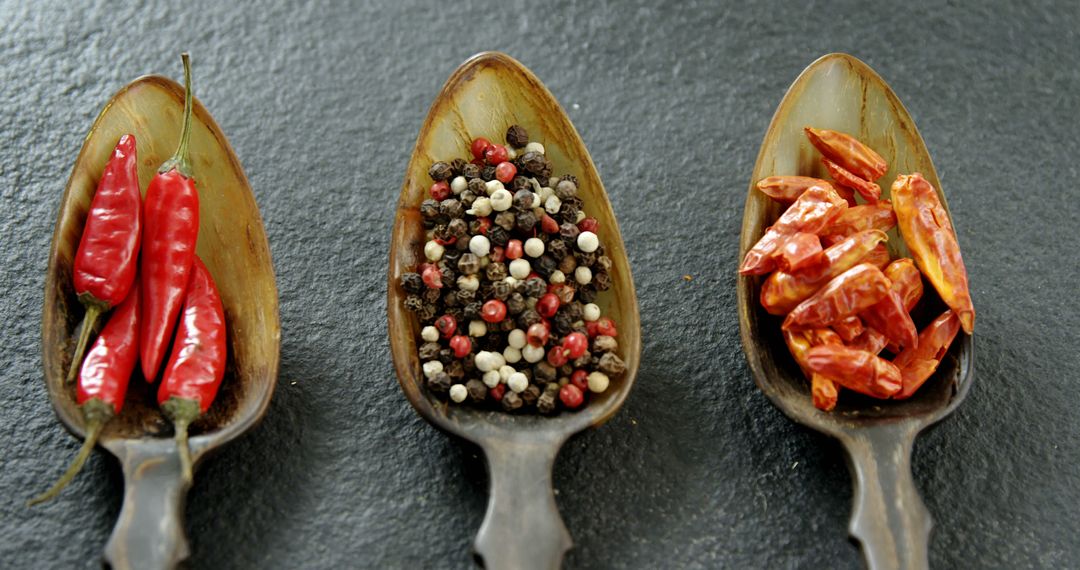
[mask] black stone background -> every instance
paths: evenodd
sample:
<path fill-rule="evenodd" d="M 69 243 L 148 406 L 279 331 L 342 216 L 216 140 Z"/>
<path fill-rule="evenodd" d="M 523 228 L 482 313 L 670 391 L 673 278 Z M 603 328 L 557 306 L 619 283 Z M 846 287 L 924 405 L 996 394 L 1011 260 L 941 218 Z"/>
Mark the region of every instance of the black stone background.
<path fill-rule="evenodd" d="M 30 511 L 22 503 L 60 474 L 79 443 L 59 427 L 46 399 L 40 362 L 40 308 L 49 241 L 62 188 L 90 123 L 112 92 L 143 73 L 180 74 L 179 51 L 193 53 L 197 93 L 228 135 L 246 169 L 266 223 L 278 277 L 283 331 L 279 388 L 265 422 L 205 465 L 187 499 L 192 568 L 465 568 L 486 501 L 486 471 L 478 450 L 436 431 L 411 410 L 394 380 L 385 332 L 385 269 L 393 208 L 415 136 L 439 87 L 458 64 L 481 49 L 505 50 L 531 68 L 563 104 L 592 153 L 621 223 L 639 291 L 645 349 L 636 389 L 610 424 L 569 441 L 554 468 L 559 505 L 576 543 L 566 568 L 859 568 L 861 554 L 845 537 L 852 487 L 839 444 L 788 421 L 754 386 L 739 345 L 735 303 L 737 239 L 749 174 L 769 118 L 795 75 L 821 54 L 844 50 L 865 60 L 892 84 L 921 129 L 945 186 L 969 270 L 978 314 L 976 385 L 957 413 L 917 442 L 913 464 L 916 481 L 936 522 L 929 556 L 935 568 L 1080 568 L 1077 509 L 1080 505 L 1077 329 L 1080 325 L 1077 219 L 1080 9 L 1076 3 L 757 2 L 740 5 L 693 1 L 660 4 L 620 2 L 289 3 L 175 2 L 4 2 L 0 3 L 0 292 L 0 566 L 11 568 L 94 568 L 120 506 L 122 481 L 117 462 L 99 451 L 61 499 Z"/>

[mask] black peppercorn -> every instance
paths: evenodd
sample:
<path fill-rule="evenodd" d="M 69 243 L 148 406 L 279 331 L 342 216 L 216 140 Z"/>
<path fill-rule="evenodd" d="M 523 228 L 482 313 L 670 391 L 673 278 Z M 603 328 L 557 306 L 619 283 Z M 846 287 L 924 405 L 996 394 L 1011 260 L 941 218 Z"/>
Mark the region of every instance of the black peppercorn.
<path fill-rule="evenodd" d="M 476 196 L 486 196 L 486 185 L 481 176 L 469 180 L 467 186 L 467 191 L 472 192 Z"/>
<path fill-rule="evenodd" d="M 478 344 L 482 345 L 484 350 L 499 352 L 504 339 L 504 335 L 502 335 L 497 332 L 490 332 L 484 336 Z"/>
<path fill-rule="evenodd" d="M 554 412 L 556 408 L 556 391 L 545 390 L 540 396 L 537 401 L 537 410 L 542 414 L 550 414 Z"/>
<path fill-rule="evenodd" d="M 506 301 L 507 310 L 510 315 L 518 315 L 526 309 L 526 304 L 523 296 L 519 293 L 512 293 Z"/>
<path fill-rule="evenodd" d="M 467 373 L 472 372 L 475 368 L 475 353 L 470 353 L 464 357 L 461 361 L 465 370 Z"/>
<path fill-rule="evenodd" d="M 502 332 L 507 333 L 515 329 L 516 327 L 514 321 L 511 319 L 505 319 L 494 325 L 488 325 L 493 326 L 498 330 Z"/>
<path fill-rule="evenodd" d="M 524 189 L 514 192 L 513 207 L 518 210 L 524 210 L 533 208 L 534 198 L 534 194 L 529 190 Z"/>
<path fill-rule="evenodd" d="M 480 262 L 478 257 L 475 254 L 471 253 L 463 253 L 457 263 L 458 270 L 463 274 L 468 275 L 475 274 L 480 269 Z"/>
<path fill-rule="evenodd" d="M 594 274 L 592 282 L 598 291 L 606 291 L 610 289 L 611 285 L 611 280 L 610 275 L 606 272 L 598 272 Z"/>
<path fill-rule="evenodd" d="M 481 168 L 479 165 L 471 163 L 467 163 L 462 167 L 461 174 L 468 179 L 478 178 L 480 176 Z"/>
<path fill-rule="evenodd" d="M 464 367 L 460 360 L 453 360 L 444 367 L 444 372 L 453 380 L 459 380 L 463 379 L 465 374 Z"/>
<path fill-rule="evenodd" d="M 493 226 L 488 229 L 487 234 L 490 243 L 495 246 L 505 246 L 510 239 L 510 235 L 508 231 L 499 226 Z"/>
<path fill-rule="evenodd" d="M 532 231 L 537 222 L 537 218 L 535 214 L 532 210 L 525 210 L 518 213 L 516 217 L 516 225 L 519 230 L 528 233 Z"/>
<path fill-rule="evenodd" d="M 504 302 L 511 294 L 513 290 L 513 286 L 504 280 L 493 283 L 493 294 L 494 298 Z"/>
<path fill-rule="evenodd" d="M 444 250 L 443 258 L 442 260 L 447 262 L 452 267 L 456 267 L 457 263 L 464 252 L 456 248 L 457 247 L 451 248 L 449 247 Z"/>
<path fill-rule="evenodd" d="M 590 284 L 579 287 L 577 291 L 577 298 L 583 303 L 592 303 L 596 301 L 597 293 L 595 287 Z"/>
<path fill-rule="evenodd" d="M 462 174 L 465 166 L 470 163 L 461 158 L 457 158 L 452 160 L 450 164 L 452 172 L 454 176 Z"/>
<path fill-rule="evenodd" d="M 527 145 L 529 141 L 527 131 L 522 127 L 518 125 L 513 125 L 506 131 L 506 142 L 514 148 L 521 148 Z"/>
<path fill-rule="evenodd" d="M 592 349 L 595 351 L 604 353 L 609 352 L 614 352 L 618 347 L 617 340 L 613 337 L 605 335 L 598 335 L 593 341 L 593 345 Z"/>
<path fill-rule="evenodd" d="M 569 303 L 563 304 L 558 311 L 566 313 L 572 322 L 580 320 L 583 318 L 583 306 L 580 302 L 574 301 Z"/>
<path fill-rule="evenodd" d="M 596 265 L 599 270 L 606 271 L 610 271 L 612 264 L 612 260 L 607 255 L 599 254 L 596 261 Z"/>
<path fill-rule="evenodd" d="M 546 293 L 547 285 L 543 279 L 536 277 L 525 280 L 525 295 L 537 299 Z"/>
<path fill-rule="evenodd" d="M 452 219 L 456 218 L 460 218 L 464 216 L 465 209 L 457 198 L 449 198 L 439 203 L 440 214 Z"/>
<path fill-rule="evenodd" d="M 539 258 L 538 258 L 534 266 L 535 271 L 542 277 L 546 279 L 550 277 L 551 273 L 558 269 L 558 262 L 549 254 L 546 253 Z"/>
<path fill-rule="evenodd" d="M 439 352 L 442 348 L 437 342 L 428 342 L 420 346 L 418 353 L 420 360 L 425 361 L 433 360 L 438 356 Z"/>
<path fill-rule="evenodd" d="M 626 370 L 626 365 L 619 357 L 612 352 L 608 352 L 601 356 L 599 364 L 599 369 L 610 376 L 621 376 Z"/>
<path fill-rule="evenodd" d="M 485 270 L 488 280 L 492 282 L 503 281 L 508 275 L 508 273 L 506 264 L 501 262 L 497 262 L 493 263 L 489 263 Z M 485 295 L 487 298 L 489 295 Z"/>
<path fill-rule="evenodd" d="M 423 280 L 419 274 L 414 272 L 408 272 L 401 275 L 401 283 L 402 287 L 406 292 L 413 293 L 420 293 L 424 288 Z"/>
<path fill-rule="evenodd" d="M 571 201 L 567 201 L 562 203 L 559 211 L 557 215 L 559 219 L 567 223 L 576 224 L 580 208 Z"/>
<path fill-rule="evenodd" d="M 596 263 L 596 256 L 595 252 L 585 252 L 577 251 L 575 254 L 579 265 L 590 267 Z"/>
<path fill-rule="evenodd" d="M 533 324 L 541 322 L 542 318 L 536 310 L 532 309 L 526 309 L 516 318 L 520 329 L 526 329 Z"/>
<path fill-rule="evenodd" d="M 548 240 L 546 249 L 556 260 L 561 262 L 567 255 L 568 249 L 564 241 L 560 239 Z M 548 234 L 541 234 L 545 236 Z"/>
<path fill-rule="evenodd" d="M 535 404 L 541 395 L 541 391 L 539 387 L 534 384 L 530 384 L 520 395 L 523 401 L 526 406 L 531 406 Z"/>
<path fill-rule="evenodd" d="M 510 232 L 515 226 L 515 214 L 510 211 L 504 211 L 498 213 L 495 217 L 494 224 Z"/>
<path fill-rule="evenodd" d="M 451 378 L 444 372 L 440 372 L 427 379 L 427 385 L 430 390 L 437 393 L 444 393 L 448 391 L 451 385 Z"/>
<path fill-rule="evenodd" d="M 508 412 L 516 410 L 522 407 L 524 403 L 520 395 L 512 391 L 507 391 L 504 395 L 501 402 L 502 407 Z"/>
<path fill-rule="evenodd" d="M 417 295 L 408 295 L 404 301 L 404 305 L 406 309 L 414 312 L 417 312 L 423 307 L 424 303 L 421 297 Z"/>
<path fill-rule="evenodd" d="M 436 303 L 440 299 L 441 295 L 440 296 L 441 291 L 438 289 L 430 289 L 425 289 L 421 295 L 421 297 L 425 302 L 430 303 Z"/>
<path fill-rule="evenodd" d="M 531 190 L 531 185 L 527 177 L 521 176 L 515 176 L 511 182 L 510 186 L 510 190 L 515 193 L 521 190 Z"/>
<path fill-rule="evenodd" d="M 439 215 L 439 204 L 436 200 L 428 198 L 421 203 L 420 210 L 421 215 L 426 219 L 433 219 Z"/>
<path fill-rule="evenodd" d="M 552 167 L 550 161 L 541 153 L 529 151 L 525 153 L 521 158 L 522 167 L 529 173 L 544 180 L 550 176 Z"/>
<path fill-rule="evenodd" d="M 476 197 L 476 194 L 469 190 L 464 190 L 459 196 L 459 198 L 465 208 L 471 209 Z"/>
<path fill-rule="evenodd" d="M 556 334 L 563 336 L 567 335 L 571 330 L 572 320 L 565 312 L 558 312 L 553 319 L 553 327 Z"/>
<path fill-rule="evenodd" d="M 569 245 L 576 245 L 577 238 L 581 231 L 575 223 L 565 222 L 560 224 L 559 231 L 560 236 Z"/>
<path fill-rule="evenodd" d="M 475 320 L 479 319 L 482 307 L 482 303 L 478 302 L 471 302 L 464 306 L 463 314 L 466 320 Z"/>
<path fill-rule="evenodd" d="M 451 307 L 446 309 L 446 313 L 454 318 L 458 322 L 463 322 L 464 318 L 463 308 L 459 306 Z"/>
<path fill-rule="evenodd" d="M 538 382 L 548 383 L 549 382 L 554 382 L 557 376 L 557 371 L 552 365 L 545 361 L 541 361 L 532 367 L 534 376 Z"/>
<path fill-rule="evenodd" d="M 437 359 L 445 365 L 453 361 L 455 357 L 454 351 L 448 348 L 441 348 L 438 354 Z"/>
<path fill-rule="evenodd" d="M 446 180 L 453 175 L 452 167 L 448 164 L 440 161 L 433 164 L 428 171 L 429 176 L 436 182 Z"/>
<path fill-rule="evenodd" d="M 575 175 L 569 174 L 565 174 L 558 180 L 563 181 L 569 181 L 575 184 L 575 186 L 579 185 L 578 179 Z"/>
<path fill-rule="evenodd" d="M 483 382 L 477 379 L 471 379 L 465 383 L 469 398 L 472 402 L 477 403 L 483 402 L 487 396 L 488 390 L 486 386 Z"/>
<path fill-rule="evenodd" d="M 573 255 L 566 254 L 559 262 L 559 270 L 563 272 L 566 275 L 572 275 L 578 265 L 577 260 Z"/>
<path fill-rule="evenodd" d="M 565 201 L 577 195 L 577 189 L 578 191 L 576 183 L 570 180 L 564 179 L 559 182 L 554 190 L 556 195 L 560 200 Z"/>
<path fill-rule="evenodd" d="M 490 165 L 482 167 L 480 178 L 486 181 L 490 181 L 495 179 L 495 167 Z"/>
<path fill-rule="evenodd" d="M 421 308 L 416 311 L 417 318 L 423 323 L 425 323 L 433 321 L 438 312 L 437 306 L 433 304 L 425 303 Z"/>
<path fill-rule="evenodd" d="M 459 301 L 456 290 L 451 290 L 446 292 L 443 296 L 443 302 L 445 306 L 450 307 L 456 307 L 459 305 Z"/>

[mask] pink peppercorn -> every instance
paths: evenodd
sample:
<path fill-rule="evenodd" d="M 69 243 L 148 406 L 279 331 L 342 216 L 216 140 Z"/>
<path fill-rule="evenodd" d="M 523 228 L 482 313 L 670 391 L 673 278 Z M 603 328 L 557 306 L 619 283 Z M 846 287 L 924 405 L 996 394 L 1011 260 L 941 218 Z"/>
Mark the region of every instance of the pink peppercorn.
<path fill-rule="evenodd" d="M 588 351 L 588 340 L 586 336 L 579 332 L 572 332 L 563 338 L 562 345 L 568 352 L 569 359 L 576 359 L 581 357 Z"/>
<path fill-rule="evenodd" d="M 579 390 L 583 391 L 587 389 L 587 382 L 588 372 L 583 369 L 577 369 L 572 374 L 570 378 L 571 384 L 579 388 Z"/>
<path fill-rule="evenodd" d="M 588 231 L 596 234 L 599 227 L 598 219 L 589 217 L 582 220 L 577 225 L 579 230 L 582 232 Z"/>
<path fill-rule="evenodd" d="M 536 310 L 541 316 L 549 318 L 553 317 L 559 309 L 560 303 L 559 297 L 552 293 L 546 293 L 545 295 L 541 296 L 536 305 Z"/>
<path fill-rule="evenodd" d="M 494 246 L 490 254 L 490 260 L 496 263 L 503 262 L 506 257 L 506 249 L 501 246 Z"/>
<path fill-rule="evenodd" d="M 495 173 L 496 179 L 505 184 L 510 183 L 516 175 L 517 169 L 511 162 L 501 162 L 496 166 Z"/>
<path fill-rule="evenodd" d="M 493 144 L 487 148 L 484 153 L 484 157 L 488 165 L 494 166 L 507 161 L 509 157 L 506 147 L 502 145 Z"/>
<path fill-rule="evenodd" d="M 486 235 L 488 230 L 492 223 L 489 217 L 481 217 L 476 220 L 478 227 L 478 235 Z"/>
<path fill-rule="evenodd" d="M 521 258 L 523 255 L 523 246 L 521 240 L 516 239 L 512 239 L 507 242 L 505 250 L 505 255 L 507 259 L 514 260 Z"/>
<path fill-rule="evenodd" d="M 469 338 L 463 335 L 457 335 L 451 338 L 449 343 L 450 347 L 454 352 L 456 358 L 461 359 L 466 357 L 472 351 L 472 344 Z"/>
<path fill-rule="evenodd" d="M 487 138 L 479 137 L 472 141 L 470 150 L 475 159 L 482 160 L 487 149 L 493 145 Z"/>
<path fill-rule="evenodd" d="M 531 345 L 541 347 L 545 345 L 549 337 L 550 331 L 548 325 L 541 323 L 533 323 L 527 330 L 526 335 L 527 343 Z"/>
<path fill-rule="evenodd" d="M 493 299 L 484 303 L 481 309 L 481 318 L 488 323 L 497 323 L 504 320 L 507 312 L 507 308 L 504 302 L 497 299 Z"/>
<path fill-rule="evenodd" d="M 546 358 L 548 363 L 557 368 L 562 366 L 568 362 L 569 358 L 569 351 L 565 348 L 561 346 L 557 346 L 549 349 L 546 354 Z"/>
<path fill-rule="evenodd" d="M 452 193 L 450 186 L 446 181 L 435 182 L 430 188 L 429 192 L 432 198 L 439 201 L 447 199 Z"/>
<path fill-rule="evenodd" d="M 561 230 L 558 222 L 548 214 L 544 214 L 541 219 L 541 231 L 550 234 L 557 233 Z"/>
<path fill-rule="evenodd" d="M 575 409 L 582 405 L 584 398 L 583 391 L 573 384 L 567 384 L 560 389 L 559 396 L 562 403 L 569 409 Z"/>
<path fill-rule="evenodd" d="M 445 314 L 436 319 L 434 325 L 440 333 L 442 337 L 447 339 L 454 335 L 458 326 L 455 318 L 451 315 Z"/>
<path fill-rule="evenodd" d="M 429 265 L 422 270 L 422 280 L 427 287 L 434 289 L 439 289 L 443 287 L 441 271 L 435 265 Z"/>
<path fill-rule="evenodd" d="M 488 393 L 490 394 L 493 399 L 497 402 L 501 401 L 505 393 L 506 389 L 506 384 L 501 383 L 490 389 Z"/>
<path fill-rule="evenodd" d="M 610 317 L 601 317 L 597 322 L 597 331 L 598 335 L 614 337 L 618 337 L 616 325 Z"/>

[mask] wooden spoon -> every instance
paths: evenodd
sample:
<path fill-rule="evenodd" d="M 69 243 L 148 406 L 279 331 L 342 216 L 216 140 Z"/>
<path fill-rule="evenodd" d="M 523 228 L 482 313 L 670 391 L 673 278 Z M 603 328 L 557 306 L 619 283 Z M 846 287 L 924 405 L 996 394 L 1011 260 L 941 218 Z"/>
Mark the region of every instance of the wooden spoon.
<path fill-rule="evenodd" d="M 391 351 L 401 388 L 417 411 L 434 426 L 478 444 L 485 452 L 490 478 L 490 499 L 485 519 L 473 546 L 488 568 L 556 569 L 572 543 L 559 515 L 553 495 L 551 473 L 556 453 L 568 437 L 588 427 L 600 425 L 614 414 L 633 386 L 641 350 L 640 325 L 635 289 L 618 226 L 605 191 L 586 148 L 564 111 L 545 87 L 530 71 L 506 54 L 488 52 L 474 56 L 453 72 L 434 102 L 419 135 L 402 187 L 392 236 L 388 280 L 388 310 Z M 430 394 L 422 384 L 421 368 L 417 353 L 418 321 L 404 306 L 405 295 L 400 285 L 400 274 L 414 270 L 421 261 L 425 234 L 419 209 L 432 182 L 426 171 L 433 162 L 468 156 L 471 139 L 482 136 L 500 144 L 509 125 L 523 125 L 532 140 L 542 142 L 557 174 L 575 174 L 586 213 L 600 221 L 599 235 L 612 262 L 612 289 L 600 295 L 597 304 L 617 322 L 620 354 L 627 366 L 626 374 L 601 395 L 592 394 L 585 408 L 548 417 L 480 410 L 467 405 L 448 404 Z"/>
<path fill-rule="evenodd" d="M 813 407 L 807 382 L 788 351 L 780 331 L 780 319 L 767 314 L 758 303 L 762 278 L 739 277 L 738 290 L 742 344 L 759 388 L 791 419 L 839 439 L 847 450 L 855 484 L 855 496 L 849 534 L 861 543 L 868 564 L 872 569 L 926 568 L 931 517 L 920 498 L 911 476 L 910 459 L 914 437 L 921 431 L 951 413 L 967 394 L 973 378 L 972 337 L 960 333 L 935 374 L 912 399 L 902 401 L 876 400 L 845 391 L 836 409 L 829 414 Z M 776 111 L 761 147 L 748 190 L 740 243 L 740 259 L 778 216 L 781 208 L 755 188 L 756 181 L 771 175 L 807 175 L 828 179 L 817 153 L 803 134 L 804 125 L 851 133 L 883 155 L 890 167 L 880 182 L 885 200 L 896 175 L 921 172 L 938 190 L 942 203 L 947 207 L 939 180 L 924 143 L 909 114 L 887 84 L 863 62 L 846 54 L 829 54 L 814 62 L 796 79 Z M 920 329 L 945 308 L 929 283 L 915 319 Z M 888 246 L 894 257 L 911 257 L 895 228 L 890 234 Z"/>
<path fill-rule="evenodd" d="M 211 451 L 253 427 L 266 411 L 276 383 L 280 334 L 277 294 L 267 239 L 250 187 L 230 144 L 205 108 L 196 100 L 190 145 L 191 160 L 200 197 L 200 232 L 196 250 L 215 279 L 221 294 L 228 326 L 230 352 L 227 372 L 217 399 L 206 415 L 192 425 L 191 452 L 196 464 Z M 45 380 L 55 412 L 66 428 L 78 437 L 86 437 L 82 418 L 75 401 L 75 386 L 63 382 L 72 357 L 74 334 L 83 313 L 72 286 L 72 264 L 90 202 L 109 155 L 121 134 L 134 133 L 137 142 L 140 187 L 144 190 L 160 164 L 171 155 L 179 140 L 184 92 L 182 86 L 164 77 L 148 75 L 122 88 L 106 105 L 87 136 L 64 193 L 53 236 L 46 282 L 42 327 Z M 149 569 L 172 568 L 189 555 L 183 528 L 183 500 L 189 487 L 183 481 L 171 428 L 156 406 L 156 388 L 139 377 L 132 379 L 123 411 L 106 426 L 99 443 L 122 462 L 126 488 L 122 509 L 103 557 L 114 569 Z"/>

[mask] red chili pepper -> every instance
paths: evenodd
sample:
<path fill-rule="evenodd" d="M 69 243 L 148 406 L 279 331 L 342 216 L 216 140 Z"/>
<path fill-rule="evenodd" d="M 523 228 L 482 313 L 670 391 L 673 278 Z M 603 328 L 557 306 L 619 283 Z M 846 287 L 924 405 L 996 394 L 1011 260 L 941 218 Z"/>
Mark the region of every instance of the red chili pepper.
<path fill-rule="evenodd" d="M 67 376 L 67 383 L 73 381 L 95 324 L 101 314 L 118 305 L 128 296 L 136 275 L 137 258 L 142 230 L 142 202 L 138 184 L 136 142 L 133 135 L 127 134 L 120 138 L 105 168 L 91 204 L 73 264 L 73 279 L 75 292 L 86 309 L 80 334 Z"/>
<path fill-rule="evenodd" d="M 63 475 L 49 490 L 30 501 L 29 506 L 50 500 L 58 495 L 81 470 L 94 447 L 106 423 L 121 412 L 130 378 L 138 359 L 140 296 L 136 281 L 128 296 L 111 315 L 108 322 L 94 343 L 82 364 L 76 394 L 86 429 L 86 436 L 83 445 L 68 469 Z"/>
<path fill-rule="evenodd" d="M 143 318 L 141 322 L 140 345 L 141 367 L 147 382 L 153 382 L 157 376 L 184 297 L 185 288 L 189 280 L 199 229 L 199 200 L 188 159 L 188 150 L 191 128 L 192 98 L 189 56 L 184 52 L 185 100 L 183 127 L 177 152 L 159 170 L 149 184 L 145 200 L 143 245 L 141 255 L 141 279 L 143 299 Z"/>
<path fill-rule="evenodd" d="M 187 442 L 188 425 L 211 406 L 223 379 L 227 353 L 225 320 L 221 299 L 209 271 L 196 255 L 192 268 L 191 280 L 187 287 L 183 311 L 173 345 L 173 349 L 158 392 L 158 402 L 165 414 L 174 424 L 184 477 L 190 482 L 192 470 L 190 454 Z"/>

